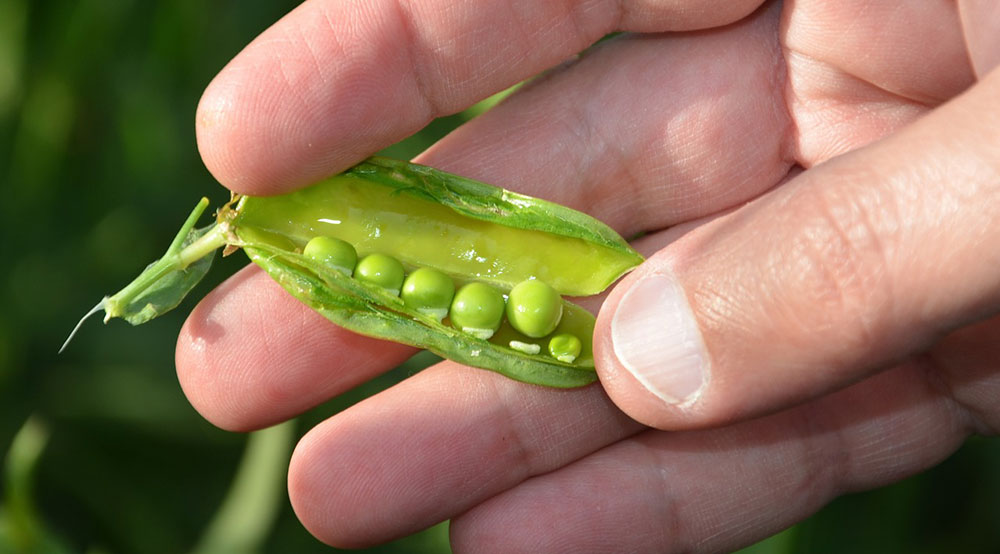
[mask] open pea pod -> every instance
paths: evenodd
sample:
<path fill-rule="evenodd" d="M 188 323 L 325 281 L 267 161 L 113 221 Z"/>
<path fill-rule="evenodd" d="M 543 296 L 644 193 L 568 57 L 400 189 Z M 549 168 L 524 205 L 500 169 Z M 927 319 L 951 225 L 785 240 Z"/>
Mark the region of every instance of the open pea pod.
<path fill-rule="evenodd" d="M 562 296 L 587 296 L 599 293 L 643 260 L 618 234 L 596 219 L 558 204 L 526 196 L 419 165 L 382 158 L 372 158 L 343 173 L 293 193 L 270 197 L 239 196 L 219 210 L 214 227 L 195 231 L 194 223 L 207 204 L 203 198 L 165 255 L 118 294 L 104 299 L 97 307 L 106 310 L 106 320 L 119 316 L 137 325 L 175 306 L 209 268 L 205 261 L 218 247 L 241 248 L 291 294 L 338 325 L 362 334 L 424 348 L 461 363 L 495 371 L 521 381 L 553 387 L 579 387 L 595 380 L 592 348 L 594 315 L 562 298 L 559 323 L 539 336 L 528 336 L 504 320 L 490 337 L 482 337 L 459 328 L 447 317 L 435 317 L 410 306 L 396 294 L 302 253 L 315 237 L 333 237 L 352 245 L 358 255 L 381 254 L 398 260 L 408 274 L 421 267 L 438 270 L 459 285 L 480 281 L 506 294 L 516 285 L 527 280 L 541 280 Z M 567 357 L 550 354 L 549 343 L 556 335 L 579 338 L 579 352 Z"/>

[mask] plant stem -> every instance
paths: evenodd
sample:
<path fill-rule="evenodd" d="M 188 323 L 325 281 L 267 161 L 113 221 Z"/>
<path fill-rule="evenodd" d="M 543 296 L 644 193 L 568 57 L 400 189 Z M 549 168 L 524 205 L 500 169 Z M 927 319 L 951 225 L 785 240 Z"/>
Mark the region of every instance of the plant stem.
<path fill-rule="evenodd" d="M 4 466 L 4 502 L 7 513 L 7 521 L 0 521 L 0 535 L 7 535 L 13 544 L 14 550 L 21 552 L 36 551 L 41 548 L 44 533 L 43 524 L 38 514 L 33 493 L 33 474 L 50 435 L 48 427 L 35 415 L 29 417 L 14 437 L 7 454 Z"/>
<path fill-rule="evenodd" d="M 261 552 L 279 515 L 285 483 L 285 475 L 290 455 L 295 442 L 296 420 L 291 420 L 279 425 L 253 433 L 249 437 L 244 454 L 225 497 L 199 541 L 191 554 L 239 554 Z"/>

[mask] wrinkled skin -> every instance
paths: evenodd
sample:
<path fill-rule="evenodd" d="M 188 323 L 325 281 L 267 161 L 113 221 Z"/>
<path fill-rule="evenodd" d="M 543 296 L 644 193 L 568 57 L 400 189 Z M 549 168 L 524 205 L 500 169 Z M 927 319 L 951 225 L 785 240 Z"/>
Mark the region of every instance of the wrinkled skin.
<path fill-rule="evenodd" d="M 241 193 L 268 194 L 291 190 L 340 170 L 416 130 L 435 116 L 452 112 L 567 59 L 612 29 L 630 31 L 560 65 L 422 154 L 416 161 L 582 209 L 627 235 L 650 232 L 636 245 L 650 260 L 614 288 L 601 306 L 595 338 L 601 385 L 567 392 L 529 386 L 445 361 L 322 423 L 303 437 L 291 461 L 288 492 L 296 512 L 309 531 L 332 545 L 355 547 L 387 541 L 449 518 L 455 552 L 726 551 L 755 541 L 799 521 L 840 493 L 885 485 L 930 467 L 952 453 L 971 434 L 994 435 L 1000 427 L 1000 223 L 1000 70 L 1000 11 L 994 1 L 885 0 L 801 1 L 571 0 L 560 2 L 469 0 L 309 0 L 254 40 L 209 86 L 198 109 L 198 140 L 206 165 L 223 184 Z M 255 429 L 287 419 L 391 368 L 412 354 L 411 349 L 345 333 L 294 300 L 253 266 L 218 287 L 190 315 L 177 345 L 179 381 L 195 407 L 214 424 L 233 430 Z M 711 381 L 695 403 L 667 404 L 641 386 L 617 360 L 610 327 L 624 292 L 645 277 L 668 271 L 684 289 L 710 358 Z"/>

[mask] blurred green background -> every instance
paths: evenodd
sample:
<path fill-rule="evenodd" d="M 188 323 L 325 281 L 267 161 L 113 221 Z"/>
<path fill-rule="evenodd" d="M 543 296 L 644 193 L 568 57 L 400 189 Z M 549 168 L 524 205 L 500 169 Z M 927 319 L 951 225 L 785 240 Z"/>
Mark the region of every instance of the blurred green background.
<path fill-rule="evenodd" d="M 298 525 L 283 488 L 287 459 L 297 437 L 317 422 L 418 370 L 431 358 L 423 357 L 284 426 L 249 435 L 222 432 L 201 419 L 185 400 L 173 374 L 174 338 L 195 300 L 246 262 L 239 255 L 221 260 L 182 308 L 142 327 L 90 322 L 63 356 L 55 352 L 77 319 L 105 294 L 125 284 L 164 249 L 198 197 L 208 193 L 215 206 L 229 198 L 199 162 L 193 131 L 194 112 L 201 92 L 216 72 L 254 36 L 297 4 L 289 1 L 0 0 L 0 158 L 3 308 L 0 312 L 0 453 L 4 459 L 0 499 L 0 552 L 176 553 L 181 552 L 330 552 Z M 746 550 L 757 554 L 793 552 L 1000 552 L 1000 441 L 974 440 L 934 471 L 882 490 L 842 498 L 802 524 Z M 411 157 L 486 106 L 440 120 L 387 152 L 401 158 Z M 370 552 L 448 552 L 446 523 Z"/>

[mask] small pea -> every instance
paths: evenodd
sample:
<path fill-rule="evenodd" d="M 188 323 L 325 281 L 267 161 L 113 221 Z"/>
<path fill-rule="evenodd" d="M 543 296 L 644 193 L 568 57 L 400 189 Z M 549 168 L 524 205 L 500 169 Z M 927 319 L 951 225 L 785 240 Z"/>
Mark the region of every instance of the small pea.
<path fill-rule="evenodd" d="M 443 273 L 433 268 L 422 267 L 407 276 L 403 283 L 400 295 L 406 305 L 421 313 L 430 315 L 440 321 L 448 314 L 449 307 L 455 294 L 455 286 L 451 279 Z"/>
<path fill-rule="evenodd" d="M 303 251 L 304 255 L 315 261 L 337 269 L 349 276 L 351 275 L 357 262 L 357 254 L 353 246 L 347 242 L 333 237 L 323 236 L 316 236 L 307 243 Z"/>
<path fill-rule="evenodd" d="M 549 342 L 548 349 L 551 356 L 565 363 L 572 363 L 580 355 L 582 348 L 582 344 L 579 338 L 571 334 L 564 333 L 554 336 Z"/>
<path fill-rule="evenodd" d="M 476 337 L 484 340 L 490 338 L 500 326 L 504 311 L 504 299 L 500 292 L 488 285 L 476 281 L 465 285 L 458 290 L 451 305 L 450 316 L 452 322 L 457 328 Z"/>
<path fill-rule="evenodd" d="M 562 301 L 558 293 L 550 285 L 538 280 L 526 280 L 518 284 L 510 291 L 506 311 L 509 322 L 514 328 L 529 337 L 536 338 L 546 336 L 555 329 L 562 317 Z"/>
<path fill-rule="evenodd" d="M 355 269 L 355 278 L 362 281 L 378 286 L 394 295 L 399 295 L 404 276 L 404 269 L 399 261 L 389 256 L 377 252 L 364 257 L 358 263 Z"/>

